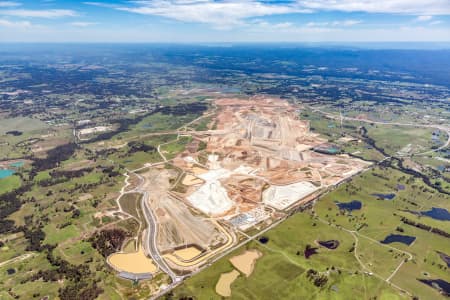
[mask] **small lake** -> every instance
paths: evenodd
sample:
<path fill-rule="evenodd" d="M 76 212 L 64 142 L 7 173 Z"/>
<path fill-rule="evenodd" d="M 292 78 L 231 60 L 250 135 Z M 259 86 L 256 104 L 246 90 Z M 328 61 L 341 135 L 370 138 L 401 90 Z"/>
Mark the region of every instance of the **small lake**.
<path fill-rule="evenodd" d="M 411 236 L 394 234 L 389 234 L 383 241 L 379 241 L 384 244 L 388 244 L 396 242 L 402 243 L 409 246 L 410 245 L 415 241 L 416 237 Z"/>
<path fill-rule="evenodd" d="M 426 211 L 418 212 L 420 215 L 427 216 L 437 220 L 448 221 L 450 221 L 450 214 L 448 210 L 443 208 L 438 208 L 434 207 L 430 210 Z"/>
<path fill-rule="evenodd" d="M 0 169 L 0 179 L 2 179 L 10 176 L 14 174 L 14 171 L 13 170 L 5 169 Z"/>
<path fill-rule="evenodd" d="M 307 245 L 304 251 L 304 257 L 307 259 L 309 259 L 309 257 L 315 254 L 317 254 L 317 249 L 319 248 L 315 247 L 312 247 L 308 245 Z"/>
<path fill-rule="evenodd" d="M 328 240 L 326 241 L 318 241 L 318 244 L 329 249 L 333 249 L 332 250 L 336 249 L 339 245 L 340 244 L 339 241 L 335 240 Z"/>
<path fill-rule="evenodd" d="M 449 256 L 446 254 L 442 252 L 437 251 L 437 252 L 440 257 L 447 265 L 447 267 L 450 267 L 450 256 Z"/>
<path fill-rule="evenodd" d="M 445 296 L 450 296 L 450 283 L 444 280 L 440 279 L 417 279 L 421 282 L 428 285 L 433 288 L 437 289 L 438 290 Z"/>
<path fill-rule="evenodd" d="M 17 273 L 16 272 L 16 270 L 12 268 L 8 268 L 10 269 L 7 269 L 7 274 L 10 275 Z"/>
<path fill-rule="evenodd" d="M 356 200 L 353 200 L 349 202 L 335 202 L 339 209 L 342 210 L 352 211 L 355 210 L 360 210 L 362 206 L 362 204 L 360 201 Z"/>
<path fill-rule="evenodd" d="M 450 221 L 450 213 L 447 209 L 441 208 L 432 207 L 432 209 L 427 211 L 417 211 L 405 210 L 408 212 L 416 215 L 429 217 L 436 220 L 445 221 Z"/>
<path fill-rule="evenodd" d="M 387 194 L 381 193 L 375 193 L 371 194 L 371 195 L 384 200 L 393 200 L 395 198 L 396 194 L 392 193 L 385 193 Z"/>
<path fill-rule="evenodd" d="M 270 240 L 268 239 L 270 238 L 263 236 L 259 238 L 259 242 L 263 244 L 265 244 Z"/>

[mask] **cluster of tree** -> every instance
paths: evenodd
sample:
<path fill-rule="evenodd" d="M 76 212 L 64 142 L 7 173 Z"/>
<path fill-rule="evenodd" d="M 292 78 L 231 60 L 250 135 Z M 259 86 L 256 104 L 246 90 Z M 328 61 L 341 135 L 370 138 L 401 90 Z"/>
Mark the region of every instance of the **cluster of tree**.
<path fill-rule="evenodd" d="M 156 150 L 156 148 L 154 146 L 145 144 L 145 143 L 138 141 L 131 141 L 133 142 L 129 142 L 128 145 L 129 148 L 127 152 L 130 154 L 138 152 L 155 152 Z"/>
<path fill-rule="evenodd" d="M 10 192 L 6 193 L 0 195 L 0 234 L 2 234 L 15 231 L 16 230 L 14 221 L 5 219 L 10 215 L 15 212 L 19 210 L 22 204 L 20 197 L 25 193 L 31 190 L 32 184 L 25 184 L 20 187 Z"/>
<path fill-rule="evenodd" d="M 67 285 L 63 288 L 59 289 L 59 296 L 61 300 L 71 300 L 75 299 L 92 300 L 97 299 L 98 296 L 103 293 L 103 289 L 97 286 L 97 282 L 90 283 L 86 280 L 81 281 L 72 281 Z"/>
<path fill-rule="evenodd" d="M 435 189 L 441 193 L 445 194 L 450 195 L 450 191 L 445 190 L 440 184 L 432 183 L 429 177 L 415 170 L 411 169 L 408 168 L 403 165 L 403 161 L 400 159 L 394 157 L 389 161 L 384 161 L 389 163 L 390 167 L 401 171 L 406 174 L 412 175 L 413 177 L 420 178 L 422 179 L 424 183 L 430 187 Z M 393 163 L 396 162 L 396 164 Z"/>
<path fill-rule="evenodd" d="M 167 293 L 164 297 L 165 300 L 175 300 L 174 293 L 172 292 L 168 292 L 170 293 Z M 179 299 L 177 300 L 192 300 L 196 299 L 192 296 L 182 296 L 177 298 Z"/>
<path fill-rule="evenodd" d="M 100 181 L 93 183 L 84 184 L 76 183 L 72 189 L 68 190 L 68 193 L 71 195 L 77 192 L 85 193 L 100 185 L 105 183 L 106 182 L 111 182 L 111 180 L 104 178 L 103 177 Z"/>
<path fill-rule="evenodd" d="M 104 167 L 103 166 L 102 171 L 104 174 L 108 174 L 108 177 L 115 177 L 121 175 L 121 173 L 117 171 L 114 167 L 115 166 L 107 166 L 109 167 Z"/>
<path fill-rule="evenodd" d="M 183 116 L 187 114 L 200 114 L 207 110 L 209 106 L 205 103 L 200 102 L 196 102 L 194 103 L 184 104 L 180 104 L 173 106 L 166 106 L 158 109 L 157 112 L 160 112 L 164 114 L 168 114 L 178 116 Z"/>
<path fill-rule="evenodd" d="M 374 176 L 385 180 L 388 181 L 390 180 L 389 177 L 386 176 L 382 174 L 380 174 L 374 171 L 372 171 L 372 175 Z"/>
<path fill-rule="evenodd" d="M 51 178 L 43 179 L 38 182 L 38 185 L 42 187 L 48 187 L 59 184 L 69 181 L 69 179 L 64 177 L 53 178 L 53 177 Z"/>
<path fill-rule="evenodd" d="M 23 132 L 15 130 L 10 131 L 6 132 L 6 134 L 16 136 L 20 136 L 24 133 Z"/>
<path fill-rule="evenodd" d="M 416 222 L 405 217 L 402 217 L 401 220 L 404 223 L 413 226 L 417 227 L 417 228 L 425 230 L 442 236 L 448 238 L 450 238 L 450 234 L 447 232 L 435 227 L 432 227 L 428 225 L 422 223 Z"/>
<path fill-rule="evenodd" d="M 39 181 L 38 184 L 43 187 L 47 187 L 58 184 L 70 181 L 70 179 L 82 177 L 87 173 L 91 172 L 94 168 L 83 168 L 85 169 L 73 170 L 54 170 L 49 173 L 50 177 L 51 178 L 44 179 Z"/>
<path fill-rule="evenodd" d="M 32 171 L 29 173 L 32 179 L 38 172 L 54 168 L 58 166 L 60 162 L 69 159 L 75 152 L 78 148 L 77 144 L 73 143 L 70 143 L 55 147 L 47 152 L 47 158 L 40 158 L 34 159 L 32 166 Z"/>
<path fill-rule="evenodd" d="M 117 128 L 114 130 L 102 133 L 93 138 L 86 141 L 82 141 L 82 143 L 92 143 L 105 140 L 109 140 L 110 139 L 119 133 L 127 131 L 130 127 L 131 126 L 136 124 L 143 120 L 144 118 L 149 116 L 155 113 L 155 111 L 154 111 L 149 112 L 149 113 L 135 117 L 136 118 L 124 118 L 122 119 L 114 120 L 114 123 L 118 124 Z"/>
<path fill-rule="evenodd" d="M 81 265 L 74 265 L 59 257 L 55 257 L 52 252 L 55 246 L 49 246 L 47 249 L 47 259 L 54 268 L 45 270 L 40 270 L 29 278 L 29 280 L 34 281 L 41 279 L 44 281 L 55 281 L 64 280 L 65 286 L 59 289 L 59 297 L 63 300 L 81 299 L 90 300 L 96 299 L 103 291 L 100 287 L 97 286 L 97 280 L 93 279 L 95 274 L 92 272 L 87 264 Z"/>
<path fill-rule="evenodd" d="M 395 157 L 391 157 L 391 160 L 386 160 L 380 164 L 380 167 L 390 167 L 400 171 L 406 174 L 411 175 L 416 178 L 421 178 L 425 184 L 432 188 L 433 188 L 440 192 L 445 194 L 450 195 L 450 192 L 449 192 L 442 188 L 441 184 L 438 182 L 432 182 L 429 177 L 415 170 L 408 168 L 403 165 L 403 160 Z M 373 139 L 367 136 L 367 131 L 365 131 L 363 137 L 364 137 L 364 141 L 382 154 L 386 157 L 390 156 L 385 152 L 383 148 L 378 147 Z M 433 177 L 439 176 L 439 173 L 433 173 Z M 436 172 L 438 171 L 433 171 Z"/>
<path fill-rule="evenodd" d="M 113 154 L 117 152 L 118 152 L 118 150 L 114 148 L 107 148 L 105 149 L 97 150 L 96 153 L 97 156 L 101 157 L 105 157 Z"/>
<path fill-rule="evenodd" d="M 107 257 L 113 253 L 117 252 L 121 247 L 124 241 L 129 235 L 126 231 L 121 229 L 115 228 L 113 229 L 107 229 L 96 232 L 89 240 L 92 245 L 102 256 Z"/>
<path fill-rule="evenodd" d="M 92 172 L 94 168 L 90 167 L 92 168 L 86 168 L 75 170 L 52 170 L 54 171 L 50 172 L 50 176 L 54 178 L 64 177 L 69 179 L 82 177 L 83 176 L 87 173 Z"/>
<path fill-rule="evenodd" d="M 313 269 L 309 269 L 306 273 L 306 275 L 307 279 L 311 281 L 316 287 L 323 287 L 327 284 L 328 280 L 328 277 L 325 275 L 320 273 Z"/>
<path fill-rule="evenodd" d="M 404 230 L 402 227 L 398 226 L 396 227 L 396 231 L 401 232 L 402 232 L 403 234 Z"/>
<path fill-rule="evenodd" d="M 24 237 L 28 240 L 29 244 L 26 248 L 26 251 L 36 251 L 40 252 L 45 248 L 42 244 L 42 242 L 45 238 L 45 232 L 41 230 L 43 229 L 41 227 L 35 228 L 30 228 L 26 226 L 22 226 L 21 228 L 24 234 Z"/>

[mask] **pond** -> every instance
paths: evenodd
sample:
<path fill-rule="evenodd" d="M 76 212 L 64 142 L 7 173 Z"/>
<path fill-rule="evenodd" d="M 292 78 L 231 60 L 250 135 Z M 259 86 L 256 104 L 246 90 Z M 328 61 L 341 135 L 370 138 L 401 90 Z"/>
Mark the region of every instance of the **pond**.
<path fill-rule="evenodd" d="M 445 221 L 450 221 L 450 213 L 447 209 L 441 208 L 431 207 L 433 208 L 427 211 L 417 211 L 405 210 L 408 212 L 416 215 L 429 217 L 436 220 Z"/>
<path fill-rule="evenodd" d="M 339 245 L 340 244 L 339 241 L 335 240 L 328 240 L 326 241 L 318 241 L 318 244 L 329 249 L 336 249 Z"/>
<path fill-rule="evenodd" d="M 374 193 L 371 195 L 381 199 L 386 200 L 390 200 L 394 199 L 396 195 L 393 193 L 386 193 L 388 194 L 380 193 Z"/>
<path fill-rule="evenodd" d="M 265 244 L 270 240 L 268 239 L 270 238 L 263 236 L 259 238 L 259 242 L 263 244 Z"/>
<path fill-rule="evenodd" d="M 10 275 L 17 273 L 16 272 L 16 270 L 12 268 L 8 268 L 10 269 L 7 269 L 7 274 Z"/>
<path fill-rule="evenodd" d="M 349 202 L 339 202 L 335 201 L 336 204 L 340 210 L 348 210 L 346 211 L 360 210 L 362 206 L 362 204 L 360 201 L 356 200 L 353 200 Z"/>
<path fill-rule="evenodd" d="M 227 93 L 238 93 L 242 90 L 240 88 L 236 87 L 224 87 L 220 89 L 222 91 L 220 92 Z"/>
<path fill-rule="evenodd" d="M 396 188 L 397 188 L 398 191 L 403 190 L 405 190 L 405 185 L 401 184 L 397 184 Z"/>
<path fill-rule="evenodd" d="M 442 252 L 438 251 L 437 252 L 440 257 L 447 265 L 447 267 L 450 267 L 450 256 Z"/>
<path fill-rule="evenodd" d="M 434 219 L 444 221 L 450 221 L 450 214 L 448 210 L 443 208 L 440 208 L 432 207 L 432 209 L 427 211 L 417 212 L 421 215 L 433 218 Z"/>
<path fill-rule="evenodd" d="M 307 245 L 304 251 L 304 257 L 307 259 L 311 256 L 315 254 L 317 254 L 317 249 L 319 248 L 314 247 L 309 246 L 311 245 Z"/>
<path fill-rule="evenodd" d="M 441 165 L 437 166 L 437 168 L 440 172 L 444 172 L 446 170 L 446 166 L 444 165 Z"/>
<path fill-rule="evenodd" d="M 11 162 L 10 167 L 16 168 L 19 168 L 23 166 L 24 164 L 24 162 L 23 161 L 20 161 L 12 163 Z"/>
<path fill-rule="evenodd" d="M 417 279 L 421 282 L 430 286 L 431 287 L 436 289 L 440 291 L 441 294 L 448 297 L 449 295 L 450 297 L 450 283 L 444 280 L 440 279 Z"/>
<path fill-rule="evenodd" d="M 5 169 L 0 169 L 0 179 L 2 179 L 10 176 L 14 174 L 14 171 L 13 170 Z"/>
<path fill-rule="evenodd" d="M 395 234 L 391 234 L 386 237 L 385 238 L 381 243 L 386 244 L 394 243 L 395 242 L 399 242 L 405 244 L 409 246 L 410 245 L 415 241 L 416 237 L 404 235 Z"/>

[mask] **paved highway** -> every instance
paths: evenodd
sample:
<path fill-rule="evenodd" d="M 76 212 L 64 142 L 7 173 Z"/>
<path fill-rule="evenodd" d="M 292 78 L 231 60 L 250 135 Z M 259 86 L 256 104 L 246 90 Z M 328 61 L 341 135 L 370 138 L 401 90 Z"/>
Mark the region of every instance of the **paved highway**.
<path fill-rule="evenodd" d="M 171 278 L 173 283 L 181 281 L 184 278 L 175 274 L 170 268 L 160 254 L 157 245 L 157 233 L 158 229 L 156 219 L 151 209 L 148 205 L 148 201 L 149 195 L 147 191 L 140 191 L 143 195 L 142 200 L 142 206 L 143 210 L 148 226 L 145 232 L 145 237 L 143 240 L 144 247 L 153 260 L 159 267 L 162 271 L 168 274 Z"/>
<path fill-rule="evenodd" d="M 144 178 L 134 171 L 126 170 L 131 174 L 137 176 L 140 180 L 139 186 L 132 190 L 127 193 L 133 192 L 142 194 L 141 205 L 144 217 L 148 226 L 144 232 L 144 236 L 142 238 L 142 243 L 144 248 L 144 252 L 151 257 L 154 262 L 162 272 L 165 272 L 171 279 L 171 284 L 164 289 L 164 290 L 160 292 L 162 294 L 168 290 L 170 290 L 175 286 L 181 282 L 184 278 L 183 276 L 179 276 L 173 272 L 162 257 L 157 247 L 157 241 L 158 225 L 155 217 L 152 210 L 149 206 L 149 195 L 148 191 L 143 190 L 142 187 L 144 183 Z M 157 294 L 150 299 L 157 299 L 160 294 Z M 124 193 L 124 187 L 121 192 Z M 126 181 L 127 185 L 128 185 L 127 179 Z"/>

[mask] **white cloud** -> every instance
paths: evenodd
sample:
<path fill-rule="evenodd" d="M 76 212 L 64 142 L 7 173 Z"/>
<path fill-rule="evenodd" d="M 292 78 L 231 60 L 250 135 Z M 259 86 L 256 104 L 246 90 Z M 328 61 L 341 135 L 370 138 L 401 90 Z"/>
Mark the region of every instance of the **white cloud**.
<path fill-rule="evenodd" d="M 248 19 L 273 15 L 281 15 L 295 13 L 307 13 L 325 11 L 359 12 L 418 15 L 417 20 L 422 22 L 429 21 L 436 15 L 450 15 L 450 0 L 329 0 L 289 0 L 280 2 L 260 0 L 146 0 L 123 2 L 128 4 L 113 4 L 98 2 L 84 2 L 84 4 L 106 7 L 138 14 L 158 16 L 185 22 L 212 24 L 213 27 L 222 29 L 248 24 Z M 352 26 L 360 22 L 351 20 L 347 22 L 329 22 L 323 26 Z"/>
<path fill-rule="evenodd" d="M 0 19 L 0 25 L 1 27 L 18 28 L 29 28 L 33 25 L 28 21 L 23 21 L 15 22 L 3 19 Z"/>
<path fill-rule="evenodd" d="M 281 23 L 273 24 L 273 26 L 272 27 L 276 29 L 282 29 L 289 28 L 293 26 L 293 23 L 289 22 L 285 22 Z"/>
<path fill-rule="evenodd" d="M 17 9 L 10 9 L 8 10 L 0 10 L 0 15 L 5 15 L 21 17 L 26 17 L 47 18 L 70 17 L 76 16 L 77 15 L 75 11 L 66 9 L 59 9 L 39 10 Z"/>
<path fill-rule="evenodd" d="M 429 23 L 431 25 L 436 25 L 444 23 L 440 20 L 436 20 Z"/>
<path fill-rule="evenodd" d="M 70 26 L 81 27 L 86 27 L 91 26 L 99 24 L 95 22 L 72 22 L 68 24 L 72 25 Z"/>
<path fill-rule="evenodd" d="M 117 8 L 117 6 L 113 4 L 110 4 L 98 2 L 86 1 L 88 2 L 82 2 L 83 4 L 96 6 L 100 7 L 111 8 Z"/>
<path fill-rule="evenodd" d="M 362 21 L 360 20 L 342 20 L 342 21 L 322 22 L 310 22 L 305 25 L 307 27 L 311 27 L 309 28 L 316 27 L 348 27 L 356 25 L 362 23 Z"/>
<path fill-rule="evenodd" d="M 157 0 L 153 1 L 134 1 L 135 6 L 114 6 L 115 9 L 139 14 L 160 16 L 185 22 L 190 22 L 211 24 L 218 28 L 228 28 L 237 25 L 245 24 L 244 20 L 248 18 L 282 14 L 306 12 L 310 12 L 310 10 L 301 8 L 293 3 L 289 4 L 272 4 L 261 2 L 254 0 L 231 0 L 225 1 L 203 0 Z M 88 4 L 100 6 L 105 6 L 104 4 L 93 2 L 84 2 Z"/>
<path fill-rule="evenodd" d="M 0 1 L 0 7 L 14 7 L 22 5 L 20 4 L 22 3 L 11 1 Z"/>
<path fill-rule="evenodd" d="M 450 0 L 383 0 L 297 0 L 297 3 L 300 7 L 317 11 L 319 10 L 332 11 L 355 12 L 382 13 L 396 14 L 427 15 L 445 15 L 450 14 Z"/>
<path fill-rule="evenodd" d="M 415 20 L 419 22 L 423 22 L 430 21 L 433 17 L 434 16 L 426 15 L 420 15 L 422 16 L 418 16 Z"/>
<path fill-rule="evenodd" d="M 253 20 L 251 23 L 247 24 L 247 28 L 255 27 L 253 26 L 256 25 L 259 27 L 254 30 L 261 30 L 259 29 L 268 30 L 272 30 L 292 28 L 294 25 L 293 23 L 289 22 L 274 23 L 270 23 L 266 21 L 258 19 L 259 20 Z"/>

